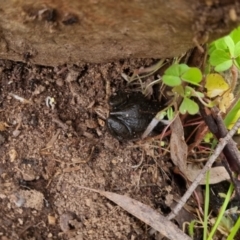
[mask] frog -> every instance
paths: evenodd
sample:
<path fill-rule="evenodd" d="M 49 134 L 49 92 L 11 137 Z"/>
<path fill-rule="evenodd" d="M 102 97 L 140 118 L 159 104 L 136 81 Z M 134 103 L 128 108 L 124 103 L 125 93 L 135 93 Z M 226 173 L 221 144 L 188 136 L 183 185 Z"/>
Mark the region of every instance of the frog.
<path fill-rule="evenodd" d="M 107 128 L 111 135 L 119 140 L 119 141 L 139 139 L 149 124 L 161 107 L 159 102 L 150 100 L 146 98 L 143 94 L 139 92 L 129 93 L 120 91 L 115 95 L 110 96 L 108 103 L 109 103 L 110 109 L 109 115 L 106 120 L 106 124 Z"/>

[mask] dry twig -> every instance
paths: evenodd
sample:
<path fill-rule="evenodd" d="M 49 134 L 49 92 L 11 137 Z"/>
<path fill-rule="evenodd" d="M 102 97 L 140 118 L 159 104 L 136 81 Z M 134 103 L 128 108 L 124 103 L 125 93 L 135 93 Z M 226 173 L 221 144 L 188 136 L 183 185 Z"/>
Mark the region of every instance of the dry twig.
<path fill-rule="evenodd" d="M 187 191 L 180 200 L 178 204 L 176 206 L 168 216 L 169 221 L 170 220 L 174 218 L 182 208 L 187 201 L 190 197 L 196 188 L 199 184 L 202 179 L 204 178 L 206 173 L 211 167 L 214 162 L 220 154 L 225 146 L 232 138 L 232 137 L 240 127 L 240 119 L 238 119 L 234 126 L 228 133 L 224 138 L 220 139 L 218 144 L 214 152 L 209 159 L 204 167 L 191 185 Z"/>

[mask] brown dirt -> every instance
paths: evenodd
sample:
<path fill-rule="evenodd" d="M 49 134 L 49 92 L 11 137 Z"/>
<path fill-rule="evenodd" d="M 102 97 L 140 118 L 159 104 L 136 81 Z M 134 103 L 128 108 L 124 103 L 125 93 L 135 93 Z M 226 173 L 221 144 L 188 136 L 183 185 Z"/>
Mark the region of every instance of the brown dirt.
<path fill-rule="evenodd" d="M 107 132 L 102 118 L 96 112 L 96 108 L 108 112 L 107 99 L 112 92 L 125 87 L 127 83 L 120 77 L 122 72 L 129 74 L 136 68 L 153 64 L 153 60 L 139 60 L 123 61 L 100 65 L 63 66 L 56 68 L 36 66 L 1 60 L 0 68 L 0 175 L 0 238 L 5 240 L 12 239 L 157 239 L 157 234 L 152 233 L 150 227 L 141 222 L 105 198 L 94 192 L 78 189 L 82 186 L 125 194 L 154 208 L 163 214 L 167 214 L 173 197 L 174 187 L 169 179 L 169 169 L 172 165 L 167 158 L 162 157 L 160 143 L 152 140 L 120 143 Z M 46 97 L 54 99 L 56 105 L 53 109 L 46 105 Z M 133 167 L 138 164 L 142 159 L 142 164 L 138 167 Z"/>

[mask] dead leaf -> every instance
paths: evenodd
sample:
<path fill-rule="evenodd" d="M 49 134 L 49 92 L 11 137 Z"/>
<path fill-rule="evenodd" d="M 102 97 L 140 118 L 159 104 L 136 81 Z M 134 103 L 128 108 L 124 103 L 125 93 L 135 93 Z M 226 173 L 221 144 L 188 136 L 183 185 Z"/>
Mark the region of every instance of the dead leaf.
<path fill-rule="evenodd" d="M 219 166 L 217 167 L 212 168 L 208 171 L 210 171 L 209 178 L 209 184 L 215 184 L 223 181 L 231 179 L 228 173 L 224 167 L 223 166 Z M 191 165 L 189 164 L 187 167 L 186 171 L 184 172 L 185 176 L 189 181 L 193 182 L 195 179 L 199 174 L 201 170 L 202 169 L 193 169 Z M 205 185 L 206 183 L 206 178 L 203 178 L 200 183 L 201 185 Z"/>
<path fill-rule="evenodd" d="M 234 96 L 232 92 L 231 93 L 232 90 L 229 85 L 221 75 L 216 73 L 212 73 L 214 74 L 208 74 L 206 77 L 206 82 L 205 87 L 207 90 L 207 96 L 211 98 L 213 98 L 217 97 L 215 100 L 216 103 L 219 107 L 222 112 L 225 113 L 228 108 L 231 104 L 234 99 Z"/>
<path fill-rule="evenodd" d="M 233 93 L 230 92 L 231 89 L 227 91 L 220 97 L 218 97 L 218 101 L 219 103 L 218 105 L 220 110 L 224 113 L 226 113 L 226 111 L 230 106 L 233 101 L 234 101 L 234 97 Z"/>
<path fill-rule="evenodd" d="M 175 165 L 179 167 L 180 171 L 185 172 L 186 168 L 187 159 L 188 147 L 185 141 L 184 136 L 184 132 L 182 124 L 180 119 L 178 115 L 171 125 L 172 135 L 171 133 L 170 148 L 171 158 Z"/>
<path fill-rule="evenodd" d="M 229 89 L 229 85 L 228 84 L 220 74 L 214 73 L 212 74 L 208 74 L 206 77 L 206 82 L 205 87 L 207 90 L 207 95 L 208 97 L 213 98 L 217 96 L 221 96 L 225 91 Z"/>
<path fill-rule="evenodd" d="M 179 228 L 170 221 L 153 209 L 146 205 L 127 196 L 121 195 L 115 193 L 102 191 L 84 187 L 80 187 L 81 189 L 85 189 L 100 193 L 100 194 L 104 196 L 115 203 L 120 206 L 128 212 L 156 230 L 160 232 L 163 235 L 170 239 L 174 240 L 178 239 L 185 240 L 190 240 L 191 238 L 180 230 Z"/>

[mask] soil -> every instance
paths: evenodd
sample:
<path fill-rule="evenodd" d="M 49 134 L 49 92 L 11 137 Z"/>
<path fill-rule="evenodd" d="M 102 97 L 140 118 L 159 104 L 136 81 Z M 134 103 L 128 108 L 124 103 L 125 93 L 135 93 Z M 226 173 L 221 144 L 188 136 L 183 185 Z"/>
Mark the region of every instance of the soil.
<path fill-rule="evenodd" d="M 136 69 L 152 65 L 155 61 L 151 59 L 145 60 L 126 60 L 101 65 L 85 64 L 78 66 L 61 66 L 54 68 L 1 60 L 0 65 L 0 187 L 0 238 L 4 240 L 13 239 L 77 239 L 159 239 L 157 233 L 148 226 L 105 198 L 89 190 L 80 189 L 81 186 L 113 192 L 129 196 L 150 206 L 165 215 L 169 212 L 169 208 L 177 191 L 171 180 L 170 168 L 172 164 L 166 154 L 163 154 L 159 140 L 149 138 L 143 141 L 132 141 L 120 142 L 111 136 L 106 129 L 104 120 L 109 109 L 108 100 L 110 95 L 120 89 L 126 88 L 126 81 L 121 77 L 121 73 L 130 74 Z"/>

